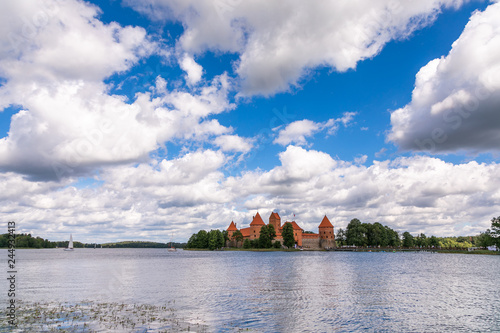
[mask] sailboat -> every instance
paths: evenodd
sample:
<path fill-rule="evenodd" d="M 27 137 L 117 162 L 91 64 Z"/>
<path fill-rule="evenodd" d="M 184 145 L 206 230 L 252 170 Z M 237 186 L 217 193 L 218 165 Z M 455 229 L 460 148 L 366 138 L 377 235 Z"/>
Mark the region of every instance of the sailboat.
<path fill-rule="evenodd" d="M 68 247 L 63 250 L 65 251 L 72 251 L 74 250 L 73 245 L 72 233 L 71 235 L 70 233 L 70 241 L 69 239 Z"/>
<path fill-rule="evenodd" d="M 173 246 L 172 240 L 171 238 L 170 244 L 170 248 L 168 248 L 168 252 L 176 252 L 176 248 L 174 247 Z"/>

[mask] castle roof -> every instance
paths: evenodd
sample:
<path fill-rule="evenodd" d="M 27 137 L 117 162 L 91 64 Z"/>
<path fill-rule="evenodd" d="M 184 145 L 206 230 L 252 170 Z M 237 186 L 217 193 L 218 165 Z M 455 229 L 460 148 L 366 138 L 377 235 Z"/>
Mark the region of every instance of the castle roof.
<path fill-rule="evenodd" d="M 244 238 L 245 237 L 249 237 L 250 235 L 250 229 L 249 227 L 247 228 L 243 228 L 240 230 Z"/>
<path fill-rule="evenodd" d="M 319 234 L 313 233 L 303 233 L 302 235 L 303 239 L 310 239 L 319 238 Z"/>
<path fill-rule="evenodd" d="M 322 221 L 318 227 L 318 228 L 322 228 L 329 227 L 333 228 L 333 226 L 329 220 L 326 215 L 325 215 Z"/>
<path fill-rule="evenodd" d="M 272 217 L 276 219 L 280 219 L 280 217 L 278 213 L 274 212 L 272 212 L 270 218 L 271 219 Z"/>
<path fill-rule="evenodd" d="M 295 221 L 290 222 L 288 220 L 287 223 L 286 221 L 280 229 L 281 232 L 283 229 L 284 224 L 289 223 L 291 224 L 294 230 L 304 230 L 299 226 L 298 225 Z"/>
<path fill-rule="evenodd" d="M 227 231 L 236 231 L 238 230 L 236 226 L 233 221 L 232 221 L 227 229 Z"/>
<path fill-rule="evenodd" d="M 252 223 L 251 221 L 250 226 L 254 226 L 263 225 L 261 226 L 265 225 L 264 221 L 262 219 L 259 213 L 257 211 L 257 213 L 254 217 Z"/>

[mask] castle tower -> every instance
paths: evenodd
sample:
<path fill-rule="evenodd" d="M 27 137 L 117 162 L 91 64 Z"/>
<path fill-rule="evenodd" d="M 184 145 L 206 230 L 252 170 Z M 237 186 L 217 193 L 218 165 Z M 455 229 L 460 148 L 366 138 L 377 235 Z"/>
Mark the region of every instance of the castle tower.
<path fill-rule="evenodd" d="M 273 225 L 273 226 L 275 230 L 278 234 L 281 227 L 281 219 L 278 213 L 272 212 L 269 218 L 269 225 Z"/>
<path fill-rule="evenodd" d="M 326 215 L 325 215 L 322 221 L 318 227 L 319 231 L 319 235 L 321 239 L 333 239 L 333 241 L 335 237 L 334 234 L 334 228 L 330 221 L 329 220 Z"/>
<path fill-rule="evenodd" d="M 232 240 L 233 238 L 233 236 L 234 232 L 238 230 L 233 220 L 230 224 L 230 225 L 227 229 L 229 240 Z"/>
<path fill-rule="evenodd" d="M 336 247 L 334 231 L 334 227 L 329 220 L 326 215 L 325 215 L 322 221 L 318 227 L 319 231 L 320 243 L 320 247 L 323 248 L 329 248 Z"/>
<path fill-rule="evenodd" d="M 265 225 L 265 224 L 261 217 L 259 213 L 257 211 L 257 213 L 253 218 L 252 222 L 250 224 L 250 239 L 256 239 L 260 237 L 260 233 L 261 227 Z"/>

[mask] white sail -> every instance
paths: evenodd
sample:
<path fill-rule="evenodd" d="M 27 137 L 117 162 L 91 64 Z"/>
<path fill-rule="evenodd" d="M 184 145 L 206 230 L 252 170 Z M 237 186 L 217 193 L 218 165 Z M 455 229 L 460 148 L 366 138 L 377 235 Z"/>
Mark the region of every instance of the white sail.
<path fill-rule="evenodd" d="M 73 243 L 72 234 L 70 234 L 70 238 L 68 246 L 69 249 L 73 249 Z"/>

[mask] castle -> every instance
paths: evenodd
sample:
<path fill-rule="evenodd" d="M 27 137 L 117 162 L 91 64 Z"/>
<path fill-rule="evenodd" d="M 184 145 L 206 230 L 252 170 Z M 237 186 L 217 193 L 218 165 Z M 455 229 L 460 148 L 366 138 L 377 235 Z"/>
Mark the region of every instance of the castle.
<path fill-rule="evenodd" d="M 296 246 L 306 249 L 324 249 L 336 247 L 334 231 L 334 227 L 329 220 L 326 215 L 318 226 L 318 233 L 305 233 L 303 229 L 294 221 L 281 224 L 281 219 L 278 213 L 272 212 L 269 218 L 269 225 L 273 225 L 276 232 L 275 240 L 279 241 L 283 243 L 282 233 L 283 227 L 286 223 L 290 223 L 293 227 Z M 246 239 L 254 240 L 260 238 L 260 230 L 265 224 L 258 212 L 257 212 L 249 226 L 250 227 L 238 229 L 233 220 L 230 224 L 227 230 L 229 238 L 230 245 L 237 246 L 241 246 L 241 244 L 237 244 L 233 236 L 234 232 L 238 230 L 242 233 L 244 241 Z"/>

